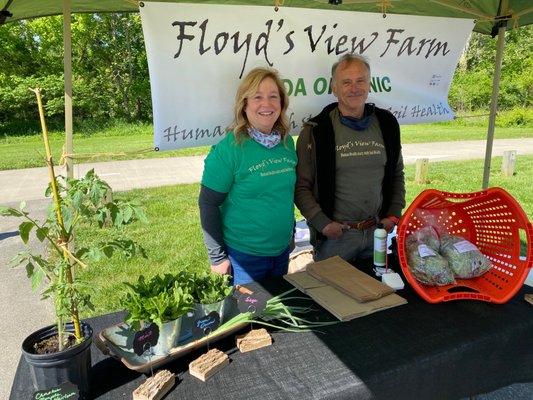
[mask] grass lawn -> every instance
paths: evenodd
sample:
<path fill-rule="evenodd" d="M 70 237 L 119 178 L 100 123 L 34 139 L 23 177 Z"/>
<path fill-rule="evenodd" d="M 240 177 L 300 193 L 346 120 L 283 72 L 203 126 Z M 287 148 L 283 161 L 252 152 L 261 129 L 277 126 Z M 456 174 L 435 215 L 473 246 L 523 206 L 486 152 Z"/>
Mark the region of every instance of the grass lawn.
<path fill-rule="evenodd" d="M 207 154 L 208 146 L 161 152 L 153 151 L 152 125 L 145 123 L 133 123 L 129 124 L 116 122 L 105 128 L 83 127 L 74 134 L 74 143 L 75 163 L 132 159 L 169 157 Z M 402 143 L 417 143 L 441 141 L 470 140 L 482 140 L 486 138 L 486 120 L 466 121 L 460 119 L 455 121 L 439 123 L 416 125 L 407 125 L 402 127 Z M 0 140 L 0 170 L 16 169 L 45 166 L 42 143 L 39 135 L 19 136 L 4 133 Z M 497 127 L 495 133 L 495 139 L 533 137 L 533 125 Z M 52 152 L 56 163 L 60 160 L 64 143 L 64 133 L 59 131 L 51 131 L 50 136 Z"/>
<path fill-rule="evenodd" d="M 191 184 L 130 191 L 116 194 L 116 198 L 137 199 L 146 207 L 149 224 L 135 224 L 126 228 L 125 233 L 141 243 L 148 251 L 148 259 L 133 259 L 128 262 L 123 259 L 117 258 L 92 264 L 90 268 L 79 272 L 79 277 L 91 283 L 92 299 L 96 308 L 94 312 L 83 312 L 84 316 L 97 315 L 121 309 L 119 300 L 122 295 L 121 282 L 136 280 L 139 275 L 143 274 L 147 276 L 186 269 L 196 270 L 208 268 L 208 262 L 201 235 L 197 203 L 199 184 Z M 414 183 L 414 166 L 406 166 L 407 200 L 408 205 L 423 189 L 430 188 L 454 192 L 466 192 L 477 191 L 481 186 L 483 166 L 483 160 L 474 161 L 430 163 L 429 175 L 430 183 L 422 186 Z M 517 199 L 531 219 L 533 215 L 533 190 L 531 190 L 531 177 L 533 173 L 533 156 L 520 156 L 517 161 L 516 176 L 507 178 L 500 175 L 501 158 L 494 158 L 492 163 L 491 186 L 502 186 Z M 78 242 L 84 244 L 104 238 L 109 232 L 105 230 L 80 230 L 77 236 Z"/>
<path fill-rule="evenodd" d="M 152 142 L 151 125 L 137 125 L 129 124 L 116 129 L 99 131 L 89 134 L 74 134 L 75 163 L 118 160 L 185 156 L 205 154 L 210 150 L 208 146 L 173 151 L 159 152 L 154 151 Z M 45 166 L 44 157 L 44 149 L 41 138 L 38 134 L 30 136 L 6 136 L 0 139 L 0 170 L 28 168 Z M 50 143 L 55 163 L 59 162 L 64 144 L 64 132 L 50 132 Z"/>
<path fill-rule="evenodd" d="M 402 143 L 423 143 L 447 141 L 481 140 L 485 140 L 487 135 L 487 127 L 477 126 L 466 126 L 438 123 L 432 124 L 410 125 L 402 127 Z M 495 139 L 528 138 L 533 138 L 533 126 L 522 126 L 520 127 L 497 127 L 495 130 Z"/>

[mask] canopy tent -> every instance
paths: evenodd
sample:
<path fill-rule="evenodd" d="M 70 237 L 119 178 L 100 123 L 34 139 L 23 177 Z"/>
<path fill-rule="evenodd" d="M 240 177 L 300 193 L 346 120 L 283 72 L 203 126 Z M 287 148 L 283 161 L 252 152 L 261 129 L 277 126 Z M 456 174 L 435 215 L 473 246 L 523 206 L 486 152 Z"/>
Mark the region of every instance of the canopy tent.
<path fill-rule="evenodd" d="M 284 7 L 300 7 L 320 9 L 328 9 L 418 15 L 463 18 L 475 18 L 477 22 L 474 31 L 481 33 L 488 34 L 492 32 L 495 22 L 502 21 L 510 21 L 512 28 L 527 25 L 533 23 L 533 3 L 529 0 L 508 0 L 505 6 L 505 0 L 356 0 L 231 0 L 157 0 L 161 2 L 248 5 L 255 5 L 272 6 L 277 3 Z M 3 13 L 8 12 L 4 21 L 8 22 L 23 19 L 62 14 L 62 8 L 63 0 L 0 0 L 0 7 Z M 70 0 L 72 13 L 95 12 L 138 12 L 138 1 L 134 0 Z"/>
<path fill-rule="evenodd" d="M 494 129 L 497 107 L 497 102 L 504 46 L 504 36 L 506 28 L 512 29 L 533 23 L 533 6 L 530 0 L 355 0 L 205 0 L 201 1 L 187 0 L 158 0 L 162 2 L 217 4 L 235 4 L 312 8 L 319 9 L 374 12 L 461 18 L 476 18 L 474 31 L 484 34 L 498 35 L 498 39 L 489 122 L 482 188 L 488 188 Z M 70 13 L 97 12 L 138 12 L 138 1 L 130 0 L 0 0 L 0 24 L 23 19 L 62 14 L 64 15 L 65 81 L 65 116 L 66 150 L 68 154 L 72 154 L 72 98 L 70 17 Z M 72 160 L 67 157 L 67 175 L 72 176 Z"/>

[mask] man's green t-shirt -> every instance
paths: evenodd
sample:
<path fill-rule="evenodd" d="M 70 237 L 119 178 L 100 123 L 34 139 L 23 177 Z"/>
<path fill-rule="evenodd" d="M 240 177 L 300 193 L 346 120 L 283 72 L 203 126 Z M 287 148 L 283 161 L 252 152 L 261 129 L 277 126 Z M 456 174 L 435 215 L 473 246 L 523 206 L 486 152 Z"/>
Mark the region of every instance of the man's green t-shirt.
<path fill-rule="evenodd" d="M 289 136 L 273 148 L 269 149 L 251 139 L 246 139 L 241 143 L 236 143 L 234 134 L 230 131 L 222 141 L 212 147 L 206 159 L 202 180 L 202 185 L 219 192 L 228 194 L 221 208 L 224 242 L 230 247 L 248 254 L 263 256 L 277 256 L 286 249 L 292 236 L 294 219 L 294 189 L 296 178 L 295 168 L 297 161 L 293 139 Z"/>

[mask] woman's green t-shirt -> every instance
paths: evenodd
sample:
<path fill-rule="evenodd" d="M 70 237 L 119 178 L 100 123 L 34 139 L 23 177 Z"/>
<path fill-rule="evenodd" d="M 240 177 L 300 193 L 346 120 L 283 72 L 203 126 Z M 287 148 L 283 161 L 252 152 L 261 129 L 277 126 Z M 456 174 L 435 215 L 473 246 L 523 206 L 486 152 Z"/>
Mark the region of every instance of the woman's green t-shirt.
<path fill-rule="evenodd" d="M 292 137 L 288 136 L 285 141 L 269 149 L 251 139 L 246 139 L 241 143 L 236 143 L 234 134 L 230 131 L 218 144 L 214 145 L 206 158 L 202 181 L 202 185 L 216 191 L 228 194 L 221 208 L 224 241 L 230 247 L 248 254 L 263 256 L 277 256 L 286 249 L 292 236 L 294 219 L 294 193 L 297 158 Z"/>

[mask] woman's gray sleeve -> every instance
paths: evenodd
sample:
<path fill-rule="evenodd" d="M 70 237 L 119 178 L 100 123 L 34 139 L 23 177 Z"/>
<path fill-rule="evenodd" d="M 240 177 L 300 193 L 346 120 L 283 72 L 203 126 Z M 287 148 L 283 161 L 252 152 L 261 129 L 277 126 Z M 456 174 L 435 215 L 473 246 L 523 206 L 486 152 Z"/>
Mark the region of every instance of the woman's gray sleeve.
<path fill-rule="evenodd" d="M 217 265 L 228 258 L 226 252 L 223 237 L 222 223 L 220 207 L 226 198 L 228 194 L 212 190 L 202 184 L 198 201 L 200 213 L 200 220 L 204 238 L 204 242 L 206 246 L 209 260 L 212 265 Z"/>

